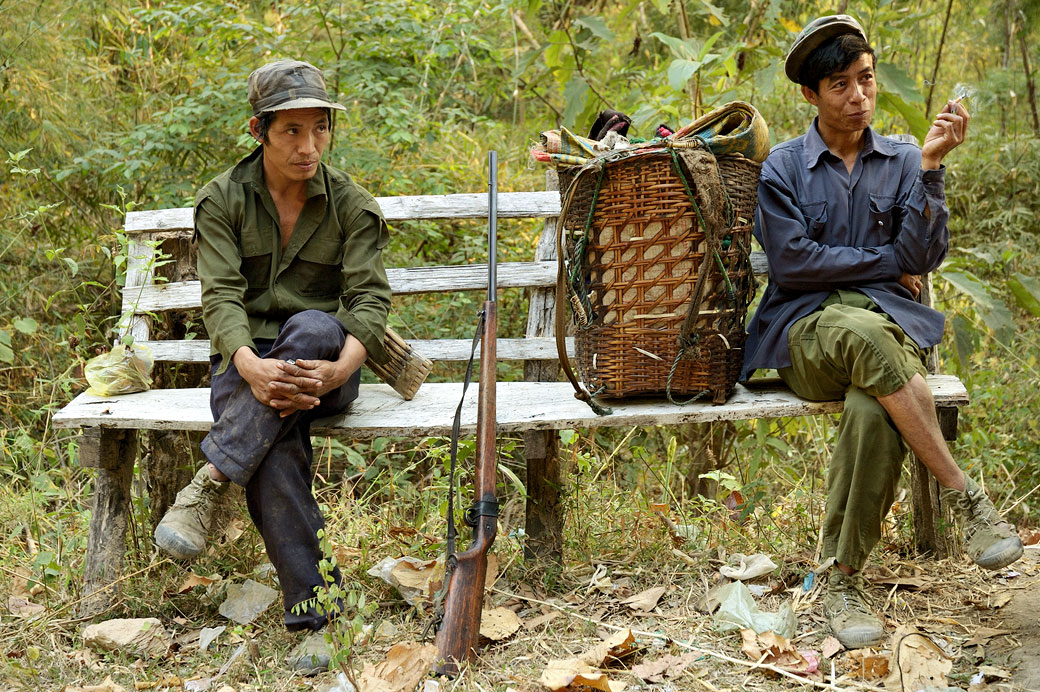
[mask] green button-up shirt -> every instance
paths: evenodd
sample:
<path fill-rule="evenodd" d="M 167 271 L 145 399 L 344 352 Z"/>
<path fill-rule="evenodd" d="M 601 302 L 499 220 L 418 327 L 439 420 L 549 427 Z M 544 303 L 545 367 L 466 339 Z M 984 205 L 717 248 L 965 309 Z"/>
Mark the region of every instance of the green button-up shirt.
<path fill-rule="evenodd" d="M 221 373 L 240 346 L 255 347 L 252 339 L 275 339 L 282 324 L 295 313 L 314 308 L 335 316 L 366 348 L 369 356 L 379 363 L 387 361 L 383 340 L 391 293 L 380 253 L 389 240 L 386 223 L 374 198 L 346 174 L 323 163 L 307 185 L 307 199 L 286 249 L 282 251 L 278 212 L 263 179 L 262 146 L 206 185 L 197 193 L 194 206 L 195 238 L 198 244 L 198 272 L 202 287 L 203 319 L 212 343 L 212 354 L 222 355 Z"/>

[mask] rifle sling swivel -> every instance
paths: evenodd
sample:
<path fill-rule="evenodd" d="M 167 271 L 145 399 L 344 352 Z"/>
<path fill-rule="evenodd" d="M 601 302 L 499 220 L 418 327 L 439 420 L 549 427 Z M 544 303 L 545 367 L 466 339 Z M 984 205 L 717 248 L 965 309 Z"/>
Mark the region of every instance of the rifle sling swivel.
<path fill-rule="evenodd" d="M 480 517 L 488 516 L 489 517 L 499 517 L 499 503 L 496 501 L 476 501 L 471 507 L 466 510 L 464 518 L 468 526 L 476 527 Z"/>

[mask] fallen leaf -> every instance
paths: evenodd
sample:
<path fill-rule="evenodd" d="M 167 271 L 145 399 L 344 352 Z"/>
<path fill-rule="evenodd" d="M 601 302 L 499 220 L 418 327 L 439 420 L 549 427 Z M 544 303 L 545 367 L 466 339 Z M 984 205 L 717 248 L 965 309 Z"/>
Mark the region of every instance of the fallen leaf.
<path fill-rule="evenodd" d="M 824 658 L 830 658 L 833 656 L 843 648 L 839 641 L 834 636 L 829 636 L 821 643 L 821 652 Z"/>
<path fill-rule="evenodd" d="M 410 558 L 401 560 L 391 569 L 391 574 L 401 586 L 422 591 L 426 590 L 435 572 L 436 560 L 421 560 Z"/>
<path fill-rule="evenodd" d="M 657 605 L 660 599 L 668 589 L 664 586 L 649 588 L 648 589 L 622 600 L 621 603 L 636 611 L 647 613 L 653 610 Z"/>
<path fill-rule="evenodd" d="M 177 590 L 177 594 L 183 594 L 193 589 L 197 586 L 207 586 L 221 581 L 220 575 L 214 575 L 210 577 L 203 576 L 192 573 L 188 577 Z"/>
<path fill-rule="evenodd" d="M 1002 592 L 995 595 L 989 594 L 981 598 L 969 598 L 968 602 L 974 606 L 978 610 L 996 610 L 1008 604 L 1012 599 L 1012 594 L 1006 592 Z"/>
<path fill-rule="evenodd" d="M 43 592 L 45 588 L 42 584 L 32 579 L 32 575 L 29 569 L 23 566 L 19 566 L 15 568 L 15 573 L 11 585 L 11 596 L 23 596 L 29 599 Z"/>
<path fill-rule="evenodd" d="M 551 660 L 543 671 L 538 682 L 553 692 L 570 688 L 578 689 L 582 686 L 606 692 L 623 692 L 626 688 L 625 683 L 609 680 L 606 674 L 594 671 L 585 661 L 575 658 L 561 660 Z"/>
<path fill-rule="evenodd" d="M 979 667 L 978 672 L 983 675 L 984 680 L 988 681 L 994 679 L 998 679 L 1007 680 L 1011 678 L 1011 673 L 1004 669 L 995 666 L 983 665 Z"/>
<path fill-rule="evenodd" d="M 947 688 L 946 675 L 952 670 L 953 662 L 929 637 L 908 627 L 902 627 L 893 635 L 891 648 L 893 652 L 889 675 L 885 682 L 885 687 L 912 690 L 924 688 Z"/>
<path fill-rule="evenodd" d="M 246 525 L 243 519 L 239 518 L 234 518 L 229 522 L 225 531 L 221 542 L 224 544 L 230 544 L 237 540 L 246 530 Z"/>
<path fill-rule="evenodd" d="M 46 611 L 45 606 L 33 603 L 24 596 L 10 596 L 8 600 L 8 609 L 10 613 L 16 617 L 25 618 L 30 618 L 38 616 Z"/>
<path fill-rule="evenodd" d="M 771 665 L 786 671 L 800 675 L 811 676 L 818 675 L 819 660 L 814 652 L 800 651 L 787 639 L 771 631 L 758 634 L 753 629 L 742 629 L 741 634 L 743 642 L 742 649 L 749 658 L 755 661 Z"/>
<path fill-rule="evenodd" d="M 479 632 L 481 636 L 494 641 L 501 641 L 513 635 L 520 629 L 522 622 L 518 615 L 508 608 L 501 607 L 482 611 Z"/>
<path fill-rule="evenodd" d="M 405 642 L 394 645 L 388 652 L 385 660 L 376 665 L 366 664 L 359 680 L 360 688 L 366 692 L 401 692 L 413 690 L 427 674 L 438 656 L 437 647 L 432 645 L 422 645 L 415 642 Z"/>
<path fill-rule="evenodd" d="M 1034 545 L 1040 543 L 1040 529 L 1021 528 L 1018 533 L 1023 545 Z"/>
<path fill-rule="evenodd" d="M 487 556 L 487 567 L 485 581 L 485 590 L 491 589 L 497 581 L 499 572 L 498 573 L 499 564 L 498 557 L 492 553 Z"/>
<path fill-rule="evenodd" d="M 630 629 L 626 629 L 618 632 L 599 644 L 589 649 L 579 656 L 581 660 L 592 666 L 600 666 L 605 664 L 610 660 L 619 660 L 633 653 L 635 646 L 635 639 Z"/>
<path fill-rule="evenodd" d="M 525 629 L 532 631 L 545 624 L 555 619 L 561 615 L 560 611 L 554 611 L 556 610 L 550 612 L 529 620 L 522 622 Z"/>
<path fill-rule="evenodd" d="M 1012 633 L 1008 630 L 980 627 L 963 645 L 964 647 L 982 645 L 986 644 L 991 639 L 995 637 Z"/>
<path fill-rule="evenodd" d="M 110 674 L 99 685 L 77 686 L 66 686 L 63 692 L 126 692 L 125 688 L 115 683 Z"/>
<path fill-rule="evenodd" d="M 154 681 L 136 681 L 133 688 L 139 692 L 144 690 L 155 689 L 162 689 L 179 688 L 183 687 L 184 683 L 183 679 L 178 676 L 166 676 Z"/>
<path fill-rule="evenodd" d="M 853 663 L 850 675 L 854 678 L 870 681 L 878 680 L 888 675 L 889 671 L 890 660 L 888 654 L 879 654 L 869 649 L 857 649 L 849 652 L 848 659 Z"/>
<path fill-rule="evenodd" d="M 680 657 L 669 654 L 653 661 L 645 661 L 631 668 L 632 674 L 649 682 L 658 683 L 664 682 L 666 678 L 675 678 L 681 676 L 685 671 L 698 657 L 695 653 L 690 652 Z"/>

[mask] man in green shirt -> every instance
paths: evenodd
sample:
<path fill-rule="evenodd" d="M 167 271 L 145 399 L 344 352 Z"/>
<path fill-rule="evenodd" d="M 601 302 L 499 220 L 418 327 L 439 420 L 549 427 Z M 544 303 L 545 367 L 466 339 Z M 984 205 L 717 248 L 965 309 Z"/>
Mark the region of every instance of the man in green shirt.
<path fill-rule="evenodd" d="M 260 145 L 248 156 L 202 188 L 195 199 L 195 228 L 204 322 L 211 340 L 211 403 L 215 424 L 200 446 L 209 463 L 200 470 L 156 528 L 155 541 L 162 551 L 181 559 L 194 557 L 204 548 L 215 502 L 232 481 L 244 487 L 250 516 L 260 532 L 283 591 L 286 627 L 292 630 L 319 630 L 327 617 L 302 605 L 322 582 L 317 565 L 322 556 L 316 534 L 325 523 L 312 492 L 310 424 L 316 418 L 342 412 L 357 395 L 361 364 L 370 356 L 381 363 L 387 357 L 382 344 L 391 295 L 380 253 L 389 240 L 386 224 L 373 197 L 342 172 L 320 162 L 331 135 L 331 110 L 346 110 L 329 99 L 321 71 L 306 62 L 284 60 L 265 65 L 250 74 L 248 93 L 253 112 L 248 129 Z M 327 664 L 327 658 L 294 660 L 294 668 L 310 672 Z"/>

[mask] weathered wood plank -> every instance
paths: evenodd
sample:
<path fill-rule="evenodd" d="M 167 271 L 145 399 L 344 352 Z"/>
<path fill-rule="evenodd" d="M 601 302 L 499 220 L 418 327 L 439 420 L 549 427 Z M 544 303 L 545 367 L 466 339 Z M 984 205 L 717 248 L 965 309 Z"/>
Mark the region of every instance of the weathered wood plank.
<path fill-rule="evenodd" d="M 85 557 L 82 597 L 78 610 L 80 617 L 89 617 L 109 611 L 112 603 L 117 600 L 119 580 L 125 548 L 131 498 L 130 487 L 138 446 L 137 431 L 102 429 L 99 438 L 99 447 L 109 458 L 99 461 Z"/>
<path fill-rule="evenodd" d="M 209 361 L 210 341 L 205 339 L 194 340 L 142 341 L 137 343 L 149 347 L 156 362 L 195 363 L 205 363 Z M 551 360 L 557 358 L 557 347 L 554 338 L 514 338 L 497 340 L 497 360 L 504 361 Z M 472 343 L 471 339 L 454 339 L 420 340 L 409 339 L 408 343 L 420 354 L 435 361 L 456 362 L 468 360 Z M 567 338 L 568 352 L 573 358 L 574 352 L 573 338 Z"/>
<path fill-rule="evenodd" d="M 429 196 L 411 196 L 377 197 L 377 201 L 387 221 L 475 219 L 486 219 L 488 211 L 488 195 L 484 192 Z M 539 218 L 557 216 L 560 210 L 559 192 L 534 191 L 530 192 L 500 192 L 497 199 L 499 218 Z M 193 229 L 193 209 L 189 207 L 183 208 L 127 212 L 125 230 L 129 235 L 157 231 L 183 231 L 190 234 Z"/>
<path fill-rule="evenodd" d="M 488 273 L 486 264 L 386 269 L 394 295 L 403 295 L 466 290 L 486 290 Z M 195 309 L 201 307 L 201 288 L 198 280 L 144 285 L 123 291 L 122 311 L 135 314 L 181 309 Z M 505 263 L 499 264 L 497 270 L 498 288 L 551 288 L 555 286 L 557 267 L 555 260 Z M 757 255 L 764 257 L 761 252 L 752 255 L 753 264 Z"/>
<path fill-rule="evenodd" d="M 726 404 L 716 406 L 700 401 L 681 408 L 661 399 L 628 400 L 615 404 L 611 415 L 597 416 L 587 405 L 574 398 L 572 386 L 565 382 L 500 382 L 497 386 L 498 429 L 502 432 L 633 425 L 673 425 L 697 422 L 811 415 L 841 411 L 843 402 L 810 402 L 799 399 L 776 380 L 746 387 L 739 386 Z M 364 384 L 359 398 L 345 415 L 316 422 L 313 428 L 318 435 L 329 430 L 360 438 L 379 436 L 419 437 L 448 434 L 462 388 L 458 383 L 426 383 L 412 401 L 405 401 L 385 384 Z M 206 430 L 212 425 L 207 389 L 157 390 L 109 398 L 81 394 L 51 419 L 56 428 L 99 427 L 108 428 Z M 954 376 L 932 375 L 927 378 L 938 407 L 962 406 L 969 401 L 964 385 Z M 477 388 L 471 387 L 463 408 L 462 421 L 464 431 L 475 430 Z"/>
<path fill-rule="evenodd" d="M 450 292 L 464 290 L 486 290 L 488 271 L 486 264 L 407 268 L 389 268 L 387 272 L 393 294 L 398 295 L 419 294 L 435 292 Z M 199 281 L 186 281 L 145 285 L 123 293 L 123 311 L 140 314 L 166 310 L 199 308 L 201 304 L 201 287 Z M 497 287 L 502 288 L 546 287 L 555 285 L 557 266 L 554 261 L 500 263 L 497 267 Z"/>

